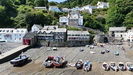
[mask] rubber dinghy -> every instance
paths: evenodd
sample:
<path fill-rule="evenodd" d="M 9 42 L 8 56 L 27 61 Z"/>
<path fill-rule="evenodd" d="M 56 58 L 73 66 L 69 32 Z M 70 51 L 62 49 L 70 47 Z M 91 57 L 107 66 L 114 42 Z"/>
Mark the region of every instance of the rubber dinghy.
<path fill-rule="evenodd" d="M 83 67 L 83 61 L 82 60 L 78 60 L 75 65 L 76 68 L 78 69 L 82 69 Z"/>
<path fill-rule="evenodd" d="M 20 56 L 10 61 L 11 64 L 15 66 L 24 64 L 25 63 L 26 63 L 29 57 L 30 56 L 24 55 L 20 55 Z"/>
<path fill-rule="evenodd" d="M 118 51 L 114 51 L 114 55 L 118 56 L 119 54 L 119 52 Z"/>
<path fill-rule="evenodd" d="M 83 67 L 84 71 L 88 71 L 86 72 L 91 71 L 92 65 L 89 61 L 88 61 L 84 63 Z"/>
<path fill-rule="evenodd" d="M 110 68 L 114 71 L 118 71 L 119 70 L 118 65 L 117 67 L 115 62 L 110 62 L 109 64 Z"/>
<path fill-rule="evenodd" d="M 133 71 L 133 64 L 131 62 L 127 62 L 126 64 L 126 68 L 130 71 Z"/>
<path fill-rule="evenodd" d="M 104 62 L 102 65 L 102 68 L 106 71 L 108 71 L 110 69 L 110 65 L 109 67 L 108 63 Z"/>
<path fill-rule="evenodd" d="M 63 57 L 59 56 L 56 56 L 54 59 L 54 63 L 53 63 L 55 67 L 62 67 L 66 65 L 67 63 L 68 62 L 64 60 Z"/>
<path fill-rule="evenodd" d="M 54 58 L 53 56 L 48 56 L 48 58 L 44 61 L 43 65 L 47 68 L 52 67 L 54 66 L 53 62 Z"/>
<path fill-rule="evenodd" d="M 123 71 L 127 70 L 126 69 L 126 68 L 123 62 L 119 62 L 118 65 L 119 69 Z"/>

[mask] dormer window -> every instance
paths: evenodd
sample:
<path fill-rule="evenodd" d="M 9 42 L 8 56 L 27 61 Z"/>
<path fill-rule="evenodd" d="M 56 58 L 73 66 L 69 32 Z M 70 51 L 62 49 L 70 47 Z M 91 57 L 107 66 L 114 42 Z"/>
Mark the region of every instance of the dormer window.
<path fill-rule="evenodd" d="M 13 32 L 13 30 L 9 31 L 12 32 Z"/>
<path fill-rule="evenodd" d="M 6 31 L 9 32 L 9 30 Z"/>
<path fill-rule="evenodd" d="M 19 32 L 19 30 L 16 31 Z"/>

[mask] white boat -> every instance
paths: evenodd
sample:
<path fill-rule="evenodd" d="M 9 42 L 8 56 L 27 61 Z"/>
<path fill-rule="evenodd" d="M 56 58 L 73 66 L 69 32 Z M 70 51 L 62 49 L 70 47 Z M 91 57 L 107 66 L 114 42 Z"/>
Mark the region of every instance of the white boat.
<path fill-rule="evenodd" d="M 116 66 L 115 62 L 110 62 L 109 65 L 112 70 L 117 71 L 119 70 L 118 66 Z"/>
<path fill-rule="evenodd" d="M 109 49 L 105 49 L 105 52 L 108 53 L 111 51 Z"/>
<path fill-rule="evenodd" d="M 53 56 L 48 56 L 48 57 L 43 63 L 43 64 L 46 68 L 53 67 L 54 66 L 53 62 L 54 58 Z"/>
<path fill-rule="evenodd" d="M 126 65 L 127 70 L 132 71 L 133 71 L 133 64 L 131 62 L 127 62 Z"/>
<path fill-rule="evenodd" d="M 88 71 L 86 72 L 91 71 L 92 66 L 90 62 L 88 61 L 84 63 L 83 67 L 84 71 Z"/>
<path fill-rule="evenodd" d="M 109 67 L 108 63 L 104 62 L 102 65 L 102 68 L 106 71 L 108 71 L 110 69 L 110 65 Z"/>
<path fill-rule="evenodd" d="M 126 69 L 126 68 L 123 62 L 119 62 L 118 65 L 119 69 L 123 71 L 127 70 Z"/>
<path fill-rule="evenodd" d="M 82 69 L 83 65 L 83 61 L 82 60 L 78 60 L 75 65 L 76 68 L 78 69 Z"/>
<path fill-rule="evenodd" d="M 22 65 L 28 61 L 29 56 L 25 55 L 20 55 L 20 56 L 10 61 L 11 64 L 15 66 L 20 65 Z"/>

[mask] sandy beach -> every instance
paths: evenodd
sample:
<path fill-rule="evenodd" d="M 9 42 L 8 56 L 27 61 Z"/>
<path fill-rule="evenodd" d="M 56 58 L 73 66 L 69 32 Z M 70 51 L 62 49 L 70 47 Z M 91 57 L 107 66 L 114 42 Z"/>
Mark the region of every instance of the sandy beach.
<path fill-rule="evenodd" d="M 32 48 L 26 51 L 25 54 L 30 55 L 30 59 L 25 65 L 17 67 L 13 67 L 10 63 L 11 62 L 5 62 L 7 63 L 0 64 L 0 74 L 3 75 L 133 75 L 133 72 L 127 71 L 120 71 L 116 72 L 112 70 L 108 71 L 104 71 L 102 68 L 102 63 L 105 62 L 110 63 L 108 62 L 112 62 L 110 61 L 116 62 L 117 66 L 119 61 L 120 63 L 120 61 L 125 63 L 129 61 L 133 63 L 133 49 L 129 49 L 128 46 L 124 45 L 123 48 L 124 46 L 126 50 L 125 51 L 120 48 L 123 46 L 118 47 L 115 45 L 105 45 L 105 47 L 97 47 L 97 45 L 94 49 L 90 49 L 89 47 L 57 47 L 58 50 L 56 51 L 46 51 L 51 47 L 45 47 L 41 46 L 41 47 Z M 92 70 L 88 72 L 85 72 L 83 69 L 79 70 L 78 70 L 74 67 L 66 66 L 68 67 L 62 68 L 45 68 L 44 64 L 43 66 L 43 61 L 46 60 L 48 56 L 63 56 L 66 61 L 67 59 L 68 63 L 70 63 L 75 64 L 78 59 L 82 59 L 84 62 L 88 60 L 90 60 L 92 64 Z M 110 52 L 109 53 L 101 54 L 100 52 L 105 49 L 105 48 L 110 50 Z M 116 50 L 118 51 L 120 55 L 115 57 L 114 52 Z M 82 48 L 85 50 L 82 52 L 80 52 L 80 49 Z M 96 53 L 94 54 L 90 53 L 90 51 L 92 51 Z M 98 59 L 100 59 L 100 63 L 98 63 Z"/>

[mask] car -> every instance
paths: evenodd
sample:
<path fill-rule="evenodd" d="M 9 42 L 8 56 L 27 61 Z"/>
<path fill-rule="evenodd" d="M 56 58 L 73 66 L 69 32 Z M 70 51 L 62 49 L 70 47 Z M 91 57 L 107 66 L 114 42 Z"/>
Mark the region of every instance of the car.
<path fill-rule="evenodd" d="M 55 47 L 52 48 L 53 51 L 57 51 L 57 48 Z"/>
<path fill-rule="evenodd" d="M 51 49 L 52 48 L 48 48 L 47 51 L 50 51 Z"/>

